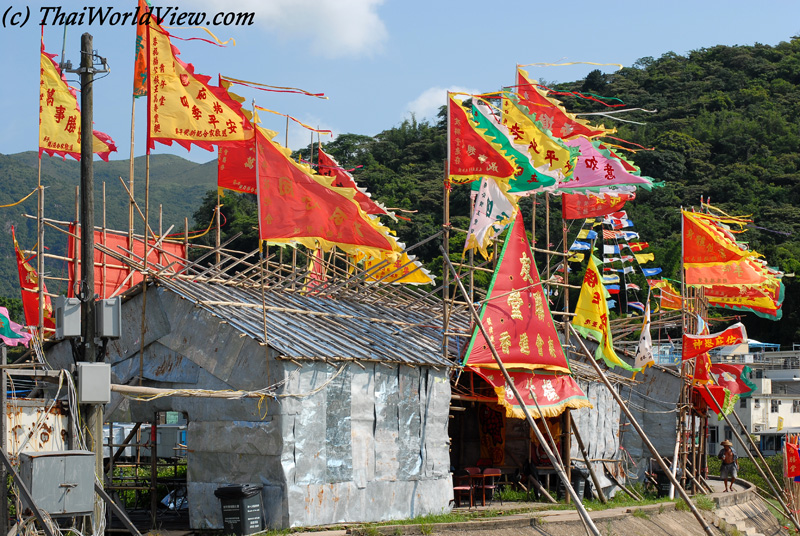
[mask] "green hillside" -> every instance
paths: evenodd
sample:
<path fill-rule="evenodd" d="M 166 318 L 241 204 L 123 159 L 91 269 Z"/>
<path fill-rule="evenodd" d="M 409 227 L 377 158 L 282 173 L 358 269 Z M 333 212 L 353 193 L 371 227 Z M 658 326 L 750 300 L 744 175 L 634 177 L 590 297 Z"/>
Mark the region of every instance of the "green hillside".
<path fill-rule="evenodd" d="M 158 229 L 159 205 L 163 206 L 163 230 L 175 224 L 175 232 L 183 232 L 184 218 L 188 217 L 190 227 L 194 224 L 192 216 L 207 191 L 216 185 L 216 160 L 200 165 L 172 155 L 152 155 L 151 160 L 151 186 L 150 191 L 151 227 Z M 37 200 L 35 195 L 19 205 L 0 210 L 0 296 L 19 298 L 20 293 L 10 226 L 15 226 L 18 240 L 23 248 L 33 248 L 36 242 L 36 222 L 22 214 L 36 215 Z M 61 221 L 75 221 L 76 188 L 80 181 L 80 165 L 73 159 L 52 158 L 45 155 L 42 160 L 42 183 L 45 187 L 45 217 Z M 104 181 L 106 192 L 106 223 L 108 228 L 126 231 L 128 227 L 128 197 L 118 178 L 122 176 L 127 186 L 129 174 L 129 160 L 117 160 L 108 162 L 96 161 L 94 165 L 95 189 L 96 225 L 102 225 L 102 194 Z M 0 154 L 0 175 L 4 185 L 0 192 L 0 205 L 14 204 L 37 187 L 37 156 L 34 151 L 10 155 Z M 145 157 L 135 158 L 134 192 L 138 203 L 144 208 Z M 65 254 L 66 240 L 62 234 L 46 228 L 44 242 L 48 252 L 58 255 Z M 47 260 L 46 271 L 58 277 L 64 273 L 63 263 Z M 141 218 L 136 216 L 136 233 L 141 233 L 144 227 Z"/>
<path fill-rule="evenodd" d="M 616 137 L 629 143 L 608 139 L 609 143 L 645 148 L 629 155 L 645 175 L 664 182 L 664 187 L 640 193 L 626 208 L 642 241 L 649 242 L 656 261 L 647 266 L 664 268 L 663 276 L 680 280 L 680 207 L 699 207 L 701 196 L 732 215 L 751 215 L 754 223 L 742 239 L 787 275 L 783 320 L 775 322 L 744 314 L 750 337 L 786 345 L 800 341 L 800 286 L 792 275 L 800 270 L 800 149 L 800 36 L 774 46 L 719 46 L 690 52 L 684 56 L 669 52 L 658 58 L 644 58 L 614 74 L 590 73 L 586 79 L 555 86 L 567 110 L 577 113 L 607 112 L 596 97 L 615 98 L 627 108 L 644 108 L 658 113 L 633 112 L 620 116 L 625 122 L 594 116 L 589 119 L 618 128 Z M 353 173 L 357 181 L 387 207 L 409 211 L 398 213 L 406 219 L 388 223 L 409 246 L 441 230 L 446 130 L 443 112 L 435 123 L 408 120 L 373 137 L 346 133 L 324 147 L 346 168 L 360 166 Z M 214 203 L 215 163 L 196 165 L 174 156 L 155 156 L 152 162 L 152 210 L 164 204 L 164 229 L 190 215 L 201 228 L 207 225 Z M 43 182 L 47 187 L 47 217 L 73 220 L 74 188 L 78 181 L 78 163 L 45 158 Z M 21 212 L 35 213 L 34 198 L 21 206 L 0 211 L 3 227 L 0 296 L 18 296 L 9 228 L 12 222 L 23 228 L 19 235 L 25 247 L 33 246 L 35 224 L 18 216 Z M 0 157 L 0 172 L 5 179 L 0 204 L 14 202 L 32 190 L 36 183 L 35 153 Z M 235 246 L 246 251 L 256 246 L 254 197 L 231 194 L 225 198 L 225 236 L 244 231 Z M 125 199 L 118 177 L 128 178 L 128 161 L 95 164 L 97 184 L 107 181 L 109 226 L 124 229 L 128 223 Z M 469 187 L 452 188 L 450 209 L 452 225 L 466 230 L 469 220 Z M 435 274 L 442 274 L 437 243 L 431 242 L 415 252 Z M 550 235 L 551 248 L 561 249 L 560 200 L 553 196 Z M 539 195 L 536 215 L 537 245 L 545 245 L 544 199 Z M 136 199 L 142 199 L 144 163 L 137 158 Z M 521 203 L 524 218 L 530 222 L 533 203 L 528 198 Z M 451 241 L 451 255 L 459 257 L 464 239 Z M 553 297 L 553 309 L 563 308 L 563 295 Z M 580 269 L 570 275 L 572 284 L 580 284 Z M 594 97 L 589 100 L 568 92 L 580 92 Z M 488 275 L 478 273 L 478 282 L 487 283 Z M 538 268 L 544 273 L 543 257 L 537 256 Z M 578 291 L 571 292 L 570 301 L 574 305 Z M 569 241 L 578 230 L 573 222 Z M 55 252 L 58 245 L 45 242 Z"/>

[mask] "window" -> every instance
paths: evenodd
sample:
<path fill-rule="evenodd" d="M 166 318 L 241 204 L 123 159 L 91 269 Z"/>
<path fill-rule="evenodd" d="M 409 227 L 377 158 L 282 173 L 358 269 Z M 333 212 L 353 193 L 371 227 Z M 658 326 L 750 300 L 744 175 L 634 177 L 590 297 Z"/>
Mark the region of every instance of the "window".
<path fill-rule="evenodd" d="M 718 431 L 718 427 L 714 426 L 710 426 L 712 427 L 709 427 L 709 442 L 712 444 L 716 444 L 719 442 Z"/>
<path fill-rule="evenodd" d="M 800 400 L 793 400 L 792 405 L 792 413 L 800 413 Z"/>
<path fill-rule="evenodd" d="M 728 426 L 726 425 L 724 428 L 724 433 L 725 439 L 729 441 L 733 439 L 733 433 L 732 429 Z"/>
<path fill-rule="evenodd" d="M 747 399 L 745 398 L 741 398 L 743 399 L 740 399 L 739 407 L 744 410 L 747 406 Z"/>
<path fill-rule="evenodd" d="M 754 399 L 754 409 L 760 409 L 761 406 L 760 399 Z"/>
<path fill-rule="evenodd" d="M 759 379 L 763 378 L 763 371 L 759 369 L 760 370 L 756 370 L 756 378 Z"/>
<path fill-rule="evenodd" d="M 770 406 L 770 413 L 778 413 L 779 411 L 779 401 L 777 400 L 772 400 Z"/>

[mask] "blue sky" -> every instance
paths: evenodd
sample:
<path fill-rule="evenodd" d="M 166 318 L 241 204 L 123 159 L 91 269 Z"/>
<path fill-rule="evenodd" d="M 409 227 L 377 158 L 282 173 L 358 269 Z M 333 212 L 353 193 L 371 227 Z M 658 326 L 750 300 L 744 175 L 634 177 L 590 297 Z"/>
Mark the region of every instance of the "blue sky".
<path fill-rule="evenodd" d="M 445 101 L 445 90 L 490 91 L 513 83 L 515 64 L 581 62 L 632 64 L 639 58 L 673 51 L 679 54 L 714 45 L 776 44 L 800 33 L 800 2 L 793 0 L 768 1 L 758 4 L 736 0 L 675 0 L 667 4 L 639 1 L 505 2 L 389 0 L 240 0 L 234 3 L 217 0 L 182 1 L 169 4 L 154 0 L 156 6 L 180 4 L 180 12 L 201 11 L 211 15 L 230 10 L 255 12 L 252 27 L 218 26 L 211 29 L 220 39 L 236 38 L 236 46 L 221 48 L 199 42 L 174 41 L 184 61 L 194 64 L 196 71 L 215 78 L 217 74 L 280 86 L 292 86 L 326 94 L 330 100 L 263 92 L 239 86 L 234 90 L 258 105 L 295 116 L 301 121 L 333 132 L 372 135 L 397 125 L 414 113 L 418 120 L 431 118 Z M 37 149 L 39 28 L 40 8 L 54 2 L 9 3 L 2 5 L 2 11 L 31 9 L 31 20 L 23 28 L 0 27 L 0 38 L 6 82 L 2 86 L 3 119 L 0 129 L 0 153 L 8 154 Z M 78 63 L 81 33 L 91 32 L 98 53 L 107 58 L 112 72 L 95 86 L 95 128 L 111 135 L 120 149 L 113 159 L 127 159 L 130 153 L 132 66 L 135 30 L 130 26 L 69 26 L 66 41 L 66 58 Z M 583 78 L 592 66 L 529 68 L 531 76 L 549 81 L 565 81 Z M 81 11 L 84 6 L 110 6 L 121 12 L 135 9 L 136 2 L 89 0 L 60 4 L 64 12 Z M 175 153 L 200 163 L 215 159 L 214 153 L 194 148 L 190 151 L 158 145 L 154 153 Z M 144 154 L 145 99 L 137 100 L 135 155 Z M 64 27 L 45 27 L 46 51 L 60 55 Z M 288 131 L 289 146 L 295 149 L 308 144 L 311 133 L 292 123 Z M 279 141 L 285 137 L 285 120 L 262 113 L 263 125 L 279 132 Z M 201 36 L 202 31 L 176 28 L 169 31 L 182 37 Z"/>

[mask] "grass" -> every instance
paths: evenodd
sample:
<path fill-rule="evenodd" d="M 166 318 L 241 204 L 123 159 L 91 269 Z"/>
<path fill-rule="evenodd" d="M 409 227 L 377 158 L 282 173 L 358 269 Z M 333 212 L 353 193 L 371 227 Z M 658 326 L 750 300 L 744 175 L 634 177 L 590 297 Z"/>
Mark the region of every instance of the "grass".
<path fill-rule="evenodd" d="M 641 509 L 637 509 L 632 512 L 633 516 L 638 518 L 645 519 L 649 519 L 650 515 L 645 511 Z"/>

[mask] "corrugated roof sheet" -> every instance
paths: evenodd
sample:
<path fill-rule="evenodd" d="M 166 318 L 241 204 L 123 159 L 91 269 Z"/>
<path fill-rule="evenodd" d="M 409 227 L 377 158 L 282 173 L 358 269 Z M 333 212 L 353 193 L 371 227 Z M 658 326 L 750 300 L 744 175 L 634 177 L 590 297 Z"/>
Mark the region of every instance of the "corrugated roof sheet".
<path fill-rule="evenodd" d="M 262 297 L 259 287 L 242 288 L 205 282 L 174 279 L 158 279 L 160 285 L 195 303 L 254 339 L 264 341 L 264 313 L 266 317 L 267 343 L 283 357 L 299 360 L 353 359 L 412 365 L 453 366 L 442 355 L 443 328 L 440 316 L 388 306 L 384 304 L 368 304 L 346 300 L 304 296 L 298 292 L 264 290 L 264 302 L 267 306 L 262 310 Z"/>

